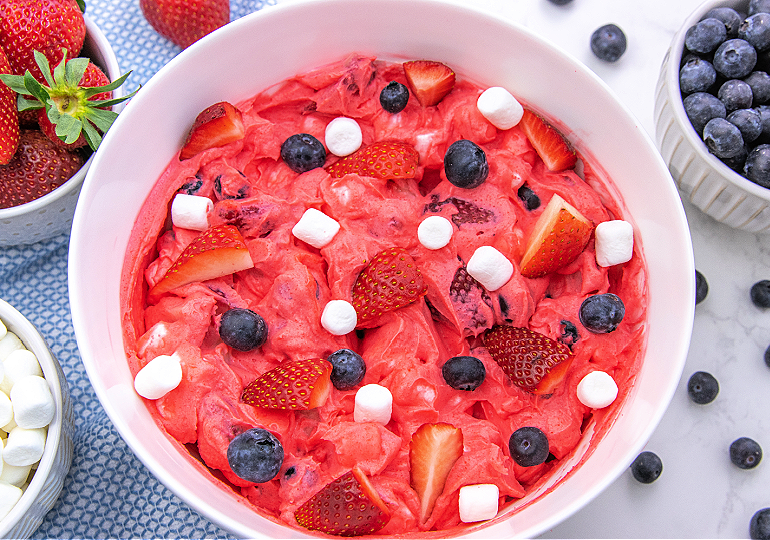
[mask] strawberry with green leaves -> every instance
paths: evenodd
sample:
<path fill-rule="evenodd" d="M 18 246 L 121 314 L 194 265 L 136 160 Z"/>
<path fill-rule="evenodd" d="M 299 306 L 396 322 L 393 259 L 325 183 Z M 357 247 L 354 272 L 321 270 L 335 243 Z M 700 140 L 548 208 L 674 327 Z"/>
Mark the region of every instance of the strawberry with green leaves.
<path fill-rule="evenodd" d="M 382 179 L 391 179 L 414 178 L 416 173 L 419 156 L 418 152 L 408 143 L 401 141 L 378 141 L 362 148 L 330 165 L 326 170 L 333 178 L 340 178 L 348 174 L 355 174 Z"/>
<path fill-rule="evenodd" d="M 13 157 L 18 146 L 20 129 L 19 126 L 19 119 L 16 102 L 16 94 L 4 84 L 0 82 L 0 165 L 5 165 L 9 163 Z M 11 69 L 6 56 L 1 46 L 0 48 L 0 74 L 11 74 Z"/>
<path fill-rule="evenodd" d="M 319 407 L 325 402 L 331 390 L 331 372 L 333 367 L 331 363 L 324 359 L 314 359 L 287 361 L 261 375 L 244 388 L 241 397 L 243 402 L 260 408 L 286 410 L 307 410 Z"/>
<path fill-rule="evenodd" d="M 229 22 L 230 16 L 229 0 L 140 0 L 140 6 L 145 18 L 160 35 L 181 47 L 185 48 L 206 35 Z"/>

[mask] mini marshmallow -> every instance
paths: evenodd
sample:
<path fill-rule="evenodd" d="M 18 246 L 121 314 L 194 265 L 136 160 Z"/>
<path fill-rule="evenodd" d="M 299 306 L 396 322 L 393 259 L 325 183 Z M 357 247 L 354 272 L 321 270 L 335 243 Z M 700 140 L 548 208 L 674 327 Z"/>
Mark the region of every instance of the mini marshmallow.
<path fill-rule="evenodd" d="M 477 101 L 477 108 L 485 118 L 497 128 L 503 130 L 507 130 L 518 124 L 522 117 L 524 111 L 522 105 L 505 89 L 501 87 L 490 87 L 481 94 Z"/>
<path fill-rule="evenodd" d="M 7 331 L 0 341 L 0 361 L 4 361 L 11 352 L 25 348 L 18 336 L 12 332 Z"/>
<path fill-rule="evenodd" d="M 5 463 L 14 466 L 21 466 L 32 465 L 41 459 L 45 447 L 46 433 L 46 428 L 27 429 L 17 426 L 10 431 L 2 456 Z"/>
<path fill-rule="evenodd" d="M 16 349 L 9 354 L 3 361 L 5 375 L 0 385 L 0 390 L 9 394 L 16 380 L 29 375 L 36 375 L 42 377 L 43 373 L 39 363 L 34 353 L 25 349 Z"/>
<path fill-rule="evenodd" d="M 504 255 L 492 246 L 480 246 L 474 253 L 468 262 L 466 267 L 468 274 L 478 281 L 489 291 L 494 291 L 506 284 L 513 274 L 513 265 Z"/>
<path fill-rule="evenodd" d="M 345 117 L 337 117 L 328 124 L 325 131 L 325 143 L 330 153 L 343 158 L 359 149 L 362 143 L 362 132 L 360 126 L 354 119 Z"/>
<path fill-rule="evenodd" d="M 354 421 L 359 423 L 368 422 L 377 422 L 385 426 L 390 421 L 392 413 L 392 406 L 393 398 L 389 389 L 383 386 L 376 384 L 369 384 L 362 387 L 355 394 Z"/>
<path fill-rule="evenodd" d="M 631 224 L 623 220 L 613 220 L 604 222 L 596 226 L 595 231 L 596 261 L 599 266 L 606 267 L 624 263 L 631 259 L 633 252 L 633 228 Z"/>
<path fill-rule="evenodd" d="M 55 402 L 47 382 L 42 376 L 30 375 L 17 380 L 11 390 L 10 395 L 13 406 L 14 419 L 18 426 L 27 429 L 41 428 L 47 426 L 53 419 L 55 412 Z"/>
<path fill-rule="evenodd" d="M 213 202 L 207 197 L 178 193 L 173 200 L 171 210 L 172 222 L 176 227 L 194 230 L 203 231 L 209 228 L 209 214 L 213 208 Z"/>
<path fill-rule="evenodd" d="M 355 309 L 352 304 L 344 300 L 331 300 L 324 308 L 321 318 L 321 324 L 331 334 L 340 336 L 347 334 L 355 329 L 357 322 L 357 315 Z"/>
<path fill-rule="evenodd" d="M 465 523 L 477 522 L 494 518 L 498 513 L 499 488 L 494 484 L 476 484 L 461 487 L 459 491 L 459 512 L 461 521 Z"/>
<path fill-rule="evenodd" d="M 453 226 L 451 222 L 442 216 L 435 215 L 426 218 L 420 224 L 418 228 L 418 239 L 423 246 L 431 250 L 437 250 L 446 246 L 452 238 L 453 232 Z"/>
<path fill-rule="evenodd" d="M 5 336 L 7 333 L 7 328 L 3 322 L 4 321 L 0 320 L 0 340 L 2 340 Z"/>
<path fill-rule="evenodd" d="M 293 227 L 292 232 L 295 237 L 319 249 L 330 243 L 341 227 L 337 221 L 318 210 L 313 208 L 310 208 L 305 211 L 298 223 Z"/>
<path fill-rule="evenodd" d="M 21 487 L 25 484 L 31 470 L 31 465 L 19 466 L 14 466 L 7 463 L 2 463 L 2 471 L 0 474 L 0 484 L 8 484 Z"/>
<path fill-rule="evenodd" d="M 6 517 L 21 498 L 23 492 L 19 487 L 7 484 L 0 484 L 0 520 Z"/>
<path fill-rule="evenodd" d="M 176 353 L 171 355 L 161 355 L 156 357 L 144 366 L 136 375 L 134 382 L 134 386 L 137 393 L 141 396 L 147 399 L 153 400 L 161 398 L 174 389 L 180 384 L 183 377 L 180 358 Z"/>
<path fill-rule="evenodd" d="M 11 421 L 1 427 L 0 428 L 3 431 L 7 434 L 11 432 L 17 426 L 16 421 L 12 419 Z"/>
<path fill-rule="evenodd" d="M 616 399 L 618 392 L 618 388 L 613 378 L 605 372 L 601 371 L 593 371 L 583 377 L 577 387 L 577 396 L 580 402 L 589 407 L 596 409 L 600 409 L 608 406 Z"/>
<path fill-rule="evenodd" d="M 4 426 L 14 419 L 13 412 L 13 405 L 9 396 L 4 392 L 0 391 L 0 426 Z"/>

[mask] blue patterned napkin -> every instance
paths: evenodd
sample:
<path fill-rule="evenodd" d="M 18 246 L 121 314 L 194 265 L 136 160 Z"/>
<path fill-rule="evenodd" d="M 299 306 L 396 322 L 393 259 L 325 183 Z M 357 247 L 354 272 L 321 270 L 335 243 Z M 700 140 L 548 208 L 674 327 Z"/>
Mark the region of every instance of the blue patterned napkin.
<path fill-rule="evenodd" d="M 79 356 L 70 314 L 67 278 L 68 235 L 61 235 L 50 240 L 27 246 L 0 249 L 0 297 L 15 307 L 35 324 L 62 365 L 72 394 L 76 426 L 74 459 L 60 498 L 35 534 L 35 538 L 227 538 L 228 534 L 199 515 L 157 481 L 121 439 L 96 397 Z M 179 52 L 179 48 L 158 35 L 144 19 L 137 0 L 87 0 L 87 13 L 108 38 L 116 54 L 122 72 L 133 70 L 125 86 L 128 92 L 144 83 Z M 276 0 L 231 0 L 231 18 L 235 19 L 271 4 Z"/>

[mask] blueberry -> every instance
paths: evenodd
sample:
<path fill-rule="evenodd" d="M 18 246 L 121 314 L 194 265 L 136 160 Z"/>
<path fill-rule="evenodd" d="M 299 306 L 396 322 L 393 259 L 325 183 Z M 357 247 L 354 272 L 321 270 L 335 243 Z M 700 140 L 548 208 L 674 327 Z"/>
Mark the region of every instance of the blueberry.
<path fill-rule="evenodd" d="M 745 144 L 741 149 L 739 154 L 733 157 L 729 158 L 721 158 L 721 161 L 731 169 L 737 173 L 742 174 L 749 151 L 749 146 Z"/>
<path fill-rule="evenodd" d="M 738 155 L 743 147 L 744 143 L 740 130 L 736 126 L 725 119 L 721 118 L 714 118 L 707 123 L 703 131 L 703 139 L 710 152 L 720 158 L 730 158 Z"/>
<path fill-rule="evenodd" d="M 449 386 L 457 390 L 472 391 L 479 387 L 485 379 L 486 371 L 483 363 L 478 358 L 470 356 L 456 356 L 448 360 L 442 367 L 442 374 L 445 381 Z"/>
<path fill-rule="evenodd" d="M 720 100 L 724 103 L 728 112 L 735 110 L 748 108 L 752 106 L 753 98 L 753 92 L 749 84 L 739 79 L 730 79 L 722 84 L 719 89 L 717 95 Z"/>
<path fill-rule="evenodd" d="M 596 294 L 585 299 L 582 303 L 579 310 L 579 318 L 581 323 L 590 331 L 594 333 L 609 333 L 615 330 L 622 320 L 625 314 L 625 308 L 621 299 L 616 295 L 612 293 L 606 293 L 604 294 Z"/>
<path fill-rule="evenodd" d="M 770 368 L 770 346 L 768 346 L 768 347 L 765 351 L 764 356 L 764 360 L 767 367 Z"/>
<path fill-rule="evenodd" d="M 751 438 L 745 437 L 740 437 L 731 443 L 729 450 L 730 458 L 733 464 L 742 469 L 751 469 L 759 465 L 762 458 L 762 450 L 759 444 Z"/>
<path fill-rule="evenodd" d="M 710 10 L 703 18 L 714 18 L 719 20 L 726 26 L 726 34 L 728 38 L 732 38 L 737 37 L 739 27 L 743 20 L 743 18 L 737 11 L 732 8 L 726 7 L 718 7 Z"/>
<path fill-rule="evenodd" d="M 727 116 L 727 120 L 738 128 L 742 136 L 743 141 L 747 143 L 755 141 L 762 134 L 762 121 L 760 113 L 754 109 L 745 108 L 747 109 L 739 109 L 732 112 Z"/>
<path fill-rule="evenodd" d="M 222 316 L 220 322 L 219 334 L 223 342 L 227 345 L 235 349 L 242 351 L 249 351 L 262 346 L 266 342 L 268 330 L 267 326 L 263 318 L 259 315 L 251 310 L 242 308 L 234 308 L 225 312 Z"/>
<path fill-rule="evenodd" d="M 228 463 L 233 472 L 239 477 L 250 482 L 263 483 L 273 479 L 278 473 L 284 460 L 284 450 L 279 440 L 269 431 L 259 428 L 252 428 L 236 436 L 228 445 L 227 454 Z"/>
<path fill-rule="evenodd" d="M 333 366 L 330 378 L 335 388 L 342 391 L 351 389 L 357 386 L 364 378 L 366 371 L 366 365 L 362 357 L 350 349 L 340 349 L 330 355 L 327 359 Z"/>
<path fill-rule="evenodd" d="M 770 507 L 756 511 L 750 521 L 750 538 L 753 540 L 770 540 Z"/>
<path fill-rule="evenodd" d="M 718 382 L 714 376 L 707 372 L 701 371 L 697 371 L 688 379 L 688 395 L 693 402 L 699 404 L 706 404 L 712 402 L 716 397 L 719 391 L 719 386 Z"/>
<path fill-rule="evenodd" d="M 704 275 L 696 269 L 696 305 L 702 302 L 706 298 L 708 294 L 709 288 L 707 281 Z"/>
<path fill-rule="evenodd" d="M 702 135 L 703 129 L 708 122 L 714 118 L 725 118 L 727 113 L 724 105 L 717 97 L 705 92 L 698 92 L 689 95 L 683 99 L 683 105 L 686 113 L 693 127 L 698 134 Z"/>
<path fill-rule="evenodd" d="M 285 140 L 281 146 L 280 155 L 283 160 L 294 172 L 301 173 L 323 166 L 326 158 L 326 152 L 322 143 L 312 135 L 304 133 L 300 133 L 291 136 Z"/>
<path fill-rule="evenodd" d="M 523 203 L 526 209 L 530 211 L 536 209 L 541 205 L 541 201 L 538 195 L 525 183 L 518 188 L 517 194 L 519 198 Z"/>
<path fill-rule="evenodd" d="M 391 81 L 382 90 L 379 98 L 382 108 L 388 112 L 394 114 L 402 111 L 407 105 L 409 97 L 409 92 L 406 86 L 396 81 Z"/>
<path fill-rule="evenodd" d="M 717 72 L 727 78 L 742 78 L 748 75 L 753 70 L 757 60 L 757 53 L 753 46 L 746 41 L 738 38 L 734 38 L 726 41 L 719 46 L 714 55 L 713 64 Z"/>
<path fill-rule="evenodd" d="M 489 168 L 485 152 L 478 146 L 470 140 L 462 139 L 451 144 L 444 157 L 444 169 L 448 181 L 457 187 L 466 188 L 474 188 L 480 186 L 488 176 Z"/>
<path fill-rule="evenodd" d="M 203 185 L 203 181 L 199 178 L 195 177 L 190 179 L 181 186 L 177 192 L 186 194 L 193 195 L 197 194 Z"/>
<path fill-rule="evenodd" d="M 739 27 L 739 32 L 738 37 L 747 41 L 758 51 L 762 51 L 770 47 L 770 13 L 757 13 L 746 18 Z"/>
<path fill-rule="evenodd" d="M 627 46 L 627 40 L 623 31 L 616 24 L 607 24 L 595 30 L 592 35 L 590 41 L 591 51 L 600 59 L 609 62 L 616 62 L 624 53 Z"/>
<path fill-rule="evenodd" d="M 518 465 L 525 467 L 535 466 L 545 462 L 549 454 L 549 443 L 545 434 L 538 427 L 523 427 L 516 430 L 511 436 L 509 440 L 509 449 L 511 456 Z"/>
<path fill-rule="evenodd" d="M 703 92 L 709 89 L 716 81 L 716 71 L 711 63 L 697 56 L 692 55 L 683 65 L 680 70 L 679 77 L 680 91 L 685 94 L 690 94 L 696 92 Z"/>
<path fill-rule="evenodd" d="M 766 188 L 770 188 L 770 144 L 760 144 L 750 151 L 747 157 L 743 171 L 745 176 L 750 180 L 755 183 Z"/>
<path fill-rule="evenodd" d="M 750 297 L 753 304 L 758 307 L 763 308 L 770 308 L 770 280 L 760 280 L 753 285 L 750 290 Z"/>
<path fill-rule="evenodd" d="M 651 483 L 658 479 L 662 472 L 663 466 L 662 462 L 658 455 L 649 451 L 643 451 L 635 458 L 630 467 L 633 477 L 639 482 L 647 484 Z"/>
<path fill-rule="evenodd" d="M 750 0 L 748 10 L 748 15 L 753 15 L 761 12 L 770 13 L 770 0 Z"/>
<path fill-rule="evenodd" d="M 709 53 L 715 50 L 720 44 L 724 42 L 727 36 L 726 26 L 721 20 L 713 18 L 706 18 L 686 30 L 685 39 L 685 47 L 689 50 L 696 53 L 705 54 Z"/>
<path fill-rule="evenodd" d="M 770 99 L 770 75 L 763 71 L 753 71 L 743 80 L 751 87 L 753 98 L 752 105 L 756 106 L 767 103 Z"/>
<path fill-rule="evenodd" d="M 556 5 L 565 5 L 571 2 L 573 0 L 548 0 L 552 3 Z"/>

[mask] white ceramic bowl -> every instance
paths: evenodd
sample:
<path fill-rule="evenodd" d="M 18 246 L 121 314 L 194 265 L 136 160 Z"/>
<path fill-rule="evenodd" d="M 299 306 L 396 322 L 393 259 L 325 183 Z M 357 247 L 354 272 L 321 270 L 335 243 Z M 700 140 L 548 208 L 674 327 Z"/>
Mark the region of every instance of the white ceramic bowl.
<path fill-rule="evenodd" d="M 691 125 L 685 112 L 679 87 L 679 72 L 686 31 L 700 20 L 707 12 L 715 7 L 726 6 L 746 14 L 749 0 L 711 0 L 703 3 L 689 16 L 675 36 L 662 64 L 656 90 L 654 113 L 656 143 L 683 197 L 711 217 L 734 228 L 752 232 L 770 232 L 770 189 L 759 186 L 735 172 L 710 153 L 700 137 Z"/>
<path fill-rule="evenodd" d="M 444 62 L 483 85 L 501 85 L 567 127 L 570 139 L 613 177 L 633 219 L 649 265 L 649 338 L 645 358 L 636 384 L 614 424 L 594 453 L 564 479 L 560 480 L 583 456 L 587 444 L 553 478 L 548 486 L 510 508 L 488 527 L 471 527 L 469 534 L 483 537 L 536 536 L 572 514 L 614 481 L 640 451 L 662 416 L 679 381 L 688 348 L 694 312 L 694 264 L 688 227 L 681 202 L 664 163 L 642 127 L 591 71 L 526 30 L 501 19 L 455 4 L 433 0 L 313 0 L 273 6 L 234 22 L 191 46 L 166 65 L 124 109 L 97 155 L 88 174 L 74 220 L 69 263 L 69 283 L 73 322 L 82 358 L 97 395 L 114 424 L 133 451 L 164 484 L 204 516 L 234 534 L 245 537 L 295 537 L 301 534 L 258 516 L 233 490 L 218 482 L 180 446 L 161 431 L 133 389 L 122 340 L 120 310 L 122 258 L 137 214 L 151 187 L 182 144 L 191 119 L 209 104 L 222 100 L 238 102 L 294 74 L 344 58 L 351 52 L 374 53 L 381 57 L 428 58 Z M 177 105 L 166 106 L 171 95 Z"/>
<path fill-rule="evenodd" d="M 9 331 L 17 335 L 27 349 L 33 352 L 37 358 L 54 399 L 56 407 L 54 418 L 48 427 L 45 449 L 34 473 L 30 473 L 29 484 L 21 498 L 12 509 L 0 522 L 0 538 L 28 538 L 34 533 L 58 498 L 71 465 L 74 448 L 74 421 L 72 403 L 67 382 L 60 365 L 51 352 L 44 339 L 32 323 L 7 302 L 0 300 L 0 318 Z"/>
<path fill-rule="evenodd" d="M 0 209 L 0 247 L 34 243 L 45 240 L 62 233 L 70 231 L 75 208 L 85 175 L 93 160 L 93 154 L 75 175 L 57 189 L 31 202 L 11 208 Z M 87 31 L 83 49 L 80 55 L 91 58 L 93 62 L 103 69 L 110 80 L 114 80 L 121 75 L 115 54 L 104 34 L 89 17 L 84 15 Z M 124 95 L 122 87 L 112 92 L 117 97 Z"/>

